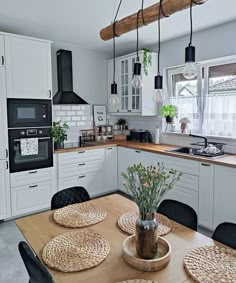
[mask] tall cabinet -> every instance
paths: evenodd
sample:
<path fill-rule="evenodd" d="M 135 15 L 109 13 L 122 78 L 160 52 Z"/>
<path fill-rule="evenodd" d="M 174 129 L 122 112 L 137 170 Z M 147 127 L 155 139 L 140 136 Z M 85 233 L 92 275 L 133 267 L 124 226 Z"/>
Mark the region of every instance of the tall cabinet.
<path fill-rule="evenodd" d="M 0 67 L 0 220 L 10 216 L 10 195 L 9 180 L 8 149 L 7 130 L 6 97 L 5 73 L 5 65 L 4 42 L 4 36 L 0 34 L 0 54 L 1 58 Z"/>
<path fill-rule="evenodd" d="M 119 100 L 119 104 L 115 106 L 112 106 L 108 103 L 108 110 L 112 114 L 139 114 L 143 116 L 152 116 L 157 115 L 157 104 L 153 101 L 154 87 L 154 76 L 156 75 L 157 67 L 157 58 L 155 53 L 152 53 L 152 65 L 148 69 L 148 75 L 145 75 L 143 69 L 143 63 L 142 66 L 142 71 L 141 75 L 143 83 L 143 87 L 140 89 L 136 89 L 132 86 L 131 81 L 132 83 L 134 65 L 136 61 L 136 52 L 128 55 L 116 58 L 115 63 L 115 71 L 116 73 L 115 80 L 117 84 L 117 89 Z M 113 60 L 109 60 L 107 64 L 108 76 L 108 102 L 111 94 L 111 84 L 113 81 Z M 140 50 L 139 55 L 140 62 L 142 63 L 143 61 L 144 52 Z"/>

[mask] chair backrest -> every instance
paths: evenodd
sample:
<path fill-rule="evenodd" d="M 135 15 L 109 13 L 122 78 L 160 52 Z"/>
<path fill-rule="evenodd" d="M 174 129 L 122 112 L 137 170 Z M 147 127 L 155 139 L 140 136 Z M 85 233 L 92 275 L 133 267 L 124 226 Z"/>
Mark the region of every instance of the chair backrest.
<path fill-rule="evenodd" d="M 162 214 L 175 221 L 193 230 L 197 231 L 197 215 L 194 209 L 191 207 L 185 204 L 178 201 L 172 200 L 167 199 L 167 200 L 162 201 L 157 210 L 157 212 Z"/>
<path fill-rule="evenodd" d="M 78 186 L 79 187 L 73 187 L 62 190 L 58 192 L 52 197 L 51 204 L 51 210 L 61 208 L 68 205 L 72 204 L 79 203 L 90 200 L 90 197 L 86 189 Z"/>
<path fill-rule="evenodd" d="M 45 266 L 43 264 L 40 260 L 33 252 L 27 243 L 23 241 L 21 241 L 18 246 L 19 250 L 20 253 L 30 278 L 30 283 L 55 283 L 52 277 Z"/>
<path fill-rule="evenodd" d="M 220 242 L 234 249 L 236 249 L 236 224 L 227 222 L 226 222 L 219 224 L 216 228 L 212 236 L 212 239 Z"/>

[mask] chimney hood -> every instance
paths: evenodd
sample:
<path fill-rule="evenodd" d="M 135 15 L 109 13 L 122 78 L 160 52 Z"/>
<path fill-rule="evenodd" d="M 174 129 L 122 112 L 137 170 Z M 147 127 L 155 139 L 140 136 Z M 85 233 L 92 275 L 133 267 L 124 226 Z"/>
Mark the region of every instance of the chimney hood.
<path fill-rule="evenodd" d="M 72 63 L 72 52 L 68 50 L 62 50 L 62 49 L 57 51 L 57 63 L 58 85 L 58 92 L 54 95 L 53 100 L 53 104 L 88 104 L 86 101 L 73 92 L 73 84 Z"/>

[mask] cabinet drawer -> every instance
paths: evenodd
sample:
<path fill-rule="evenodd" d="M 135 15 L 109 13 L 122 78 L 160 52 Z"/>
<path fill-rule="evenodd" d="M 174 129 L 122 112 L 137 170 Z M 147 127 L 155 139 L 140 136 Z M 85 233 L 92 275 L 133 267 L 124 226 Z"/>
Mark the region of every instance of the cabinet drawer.
<path fill-rule="evenodd" d="M 100 160 L 96 160 L 94 161 L 79 162 L 77 163 L 67 164 L 60 166 L 59 167 L 59 173 L 58 171 L 59 178 L 63 178 L 71 176 L 77 176 L 81 174 L 86 174 L 92 172 L 100 171 L 102 168 L 102 161 Z"/>
<path fill-rule="evenodd" d="M 77 186 L 81 186 L 85 188 L 88 192 L 90 196 L 92 196 L 100 194 L 102 191 L 102 172 L 96 172 L 94 173 L 83 174 L 76 176 L 67 178 L 59 179 L 59 190 L 62 190 L 71 187 Z"/>
<path fill-rule="evenodd" d="M 59 153 L 58 156 L 58 165 L 60 166 L 66 164 L 80 163 L 81 162 L 92 161 L 102 159 L 105 155 L 105 151 L 102 147 L 101 149 L 86 150 L 82 150 L 74 152 L 64 153 Z"/>
<path fill-rule="evenodd" d="M 165 168 L 168 169 L 174 169 L 184 173 L 186 173 L 198 176 L 199 174 L 198 162 L 196 161 L 186 159 L 175 157 L 171 157 L 162 155 L 162 156 L 159 155 L 158 161 L 164 164 Z"/>
<path fill-rule="evenodd" d="M 11 173 L 10 176 L 10 182 L 11 188 L 21 186 L 30 184 L 35 183 L 37 183 L 49 181 L 53 179 L 53 168 L 44 168 L 46 169 L 42 169 L 26 171 L 15 173 Z"/>
<path fill-rule="evenodd" d="M 27 213 L 30 213 L 38 210 L 45 209 L 50 207 L 52 192 L 51 194 L 52 188 L 52 182 L 45 182 L 41 183 L 36 183 L 29 185 L 17 187 L 11 189 L 11 196 L 12 212 L 12 216 L 15 216 Z"/>

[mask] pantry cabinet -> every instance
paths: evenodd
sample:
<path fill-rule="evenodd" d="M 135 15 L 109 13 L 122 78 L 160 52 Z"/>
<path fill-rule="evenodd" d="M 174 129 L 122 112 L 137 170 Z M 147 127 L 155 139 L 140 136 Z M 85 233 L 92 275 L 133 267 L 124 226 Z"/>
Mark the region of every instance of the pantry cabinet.
<path fill-rule="evenodd" d="M 115 114 L 140 114 L 143 116 L 152 116 L 157 115 L 157 104 L 153 101 L 154 87 L 154 77 L 156 74 L 156 54 L 152 52 L 152 64 L 148 70 L 148 75 L 145 75 L 142 64 L 142 68 L 141 75 L 143 83 L 143 87 L 139 89 L 135 89 L 132 85 L 133 71 L 136 60 L 136 52 L 128 55 L 116 58 L 116 77 L 117 89 L 119 100 L 119 104 L 114 107 L 114 106 L 109 105 L 109 100 L 111 93 L 111 84 L 113 81 L 113 60 L 108 61 L 107 65 L 108 73 L 108 112 Z M 139 51 L 139 61 L 142 63 L 143 59 L 143 51 Z"/>
<path fill-rule="evenodd" d="M 51 46 L 50 42 L 37 39 L 5 34 L 5 49 L 6 71 L 7 98 L 26 98 L 49 99 L 52 97 L 51 64 Z"/>
<path fill-rule="evenodd" d="M 5 69 L 0 67 L 0 160 L 8 158 L 8 152 L 7 125 L 7 113 L 6 98 L 6 94 L 5 75 Z"/>
<path fill-rule="evenodd" d="M 0 35 L 0 67 L 4 67 L 5 65 L 5 55 L 4 40 L 4 36 L 2 35 Z"/>

